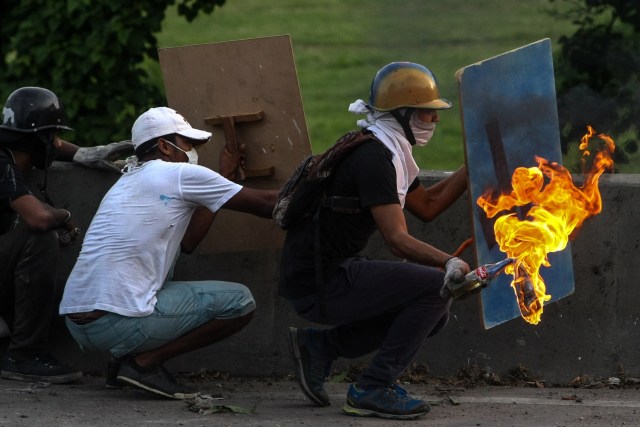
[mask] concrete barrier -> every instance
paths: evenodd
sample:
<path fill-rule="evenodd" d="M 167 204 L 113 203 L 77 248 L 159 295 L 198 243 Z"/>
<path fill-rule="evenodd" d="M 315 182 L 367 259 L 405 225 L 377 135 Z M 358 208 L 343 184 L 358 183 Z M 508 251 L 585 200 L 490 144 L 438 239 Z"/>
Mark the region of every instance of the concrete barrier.
<path fill-rule="evenodd" d="M 447 376 L 468 365 L 477 365 L 489 372 L 503 373 L 521 363 L 538 377 L 553 383 L 564 383 L 583 373 L 596 377 L 615 376 L 622 367 L 627 375 L 640 377 L 640 311 L 638 305 L 640 290 L 637 285 L 640 274 L 640 211 L 638 202 L 633 202 L 640 191 L 640 175 L 609 175 L 602 177 L 600 186 L 603 198 L 604 212 L 585 223 L 572 245 L 576 290 L 573 295 L 545 307 L 541 323 L 535 327 L 517 319 L 488 330 L 482 328 L 478 299 L 474 297 L 453 304 L 449 323 L 443 332 L 425 342 L 415 362 L 427 365 L 432 375 Z M 181 258 L 176 267 L 176 277 L 188 280 L 213 278 L 244 283 L 253 291 L 258 307 L 254 321 L 238 334 L 223 342 L 175 359 L 168 364 L 171 369 L 191 371 L 220 370 L 243 376 L 277 375 L 293 372 L 285 344 L 288 325 L 302 326 L 307 324 L 293 313 L 286 302 L 277 296 L 277 283 L 280 255 L 278 249 L 237 253 L 206 255 L 197 253 Z M 49 173 L 49 193 L 58 205 L 72 211 L 77 224 L 85 231 L 103 195 L 118 177 L 113 173 L 90 170 L 77 166 L 55 163 Z M 472 235 L 468 199 L 465 194 L 446 214 L 425 225 L 408 214 L 408 225 L 413 235 L 447 251 L 454 251 L 461 242 Z M 104 370 L 106 360 L 103 356 L 82 353 L 69 336 L 60 318 L 55 318 L 51 343 L 54 354 L 88 372 Z M 63 250 L 59 272 L 60 293 L 80 247 Z M 393 259 L 380 236 L 375 236 L 366 249 L 366 254 L 373 258 Z M 442 179 L 447 172 L 421 172 L 422 182 L 428 186 Z M 336 366 L 340 368 L 359 361 L 340 360 Z M 474 265 L 473 253 L 469 251 L 462 257 Z M 43 176 L 36 172 L 31 181 L 39 183 Z"/>

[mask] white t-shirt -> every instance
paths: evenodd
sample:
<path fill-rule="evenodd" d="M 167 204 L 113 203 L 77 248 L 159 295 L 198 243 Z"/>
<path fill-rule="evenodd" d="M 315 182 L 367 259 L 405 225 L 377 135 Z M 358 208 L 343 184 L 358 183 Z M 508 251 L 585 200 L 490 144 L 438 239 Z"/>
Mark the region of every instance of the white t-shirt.
<path fill-rule="evenodd" d="M 243 188 L 224 178 L 217 173 L 203 166 L 152 160 L 123 175 L 105 195 L 86 234 L 80 254 L 66 284 L 59 312 L 63 314 L 103 310 L 131 317 L 140 317 L 152 314 L 156 301 L 156 293 L 161 287 L 180 248 L 180 244 L 195 208 L 201 205 L 215 212 Z"/>

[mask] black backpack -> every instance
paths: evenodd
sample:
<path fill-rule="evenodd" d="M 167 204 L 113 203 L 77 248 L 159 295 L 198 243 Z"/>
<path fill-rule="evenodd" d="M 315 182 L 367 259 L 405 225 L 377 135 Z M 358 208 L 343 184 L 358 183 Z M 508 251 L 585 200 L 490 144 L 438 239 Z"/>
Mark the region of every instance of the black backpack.
<path fill-rule="evenodd" d="M 325 190 L 331 181 L 332 174 L 338 164 L 355 148 L 367 141 L 375 139 L 374 135 L 367 131 L 350 131 L 339 139 L 333 146 L 323 153 L 318 155 L 311 155 L 304 159 L 284 185 L 280 191 L 273 212 L 273 217 L 276 223 L 283 229 L 287 229 L 302 219 L 313 216 L 323 207 L 344 213 L 356 213 L 360 211 L 359 197 L 326 196 Z"/>

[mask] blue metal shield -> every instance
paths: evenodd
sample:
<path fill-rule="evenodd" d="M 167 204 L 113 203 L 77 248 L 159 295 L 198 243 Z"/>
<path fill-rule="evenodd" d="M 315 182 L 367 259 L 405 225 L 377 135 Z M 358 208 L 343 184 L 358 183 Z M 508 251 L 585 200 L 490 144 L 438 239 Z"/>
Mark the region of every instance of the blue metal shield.
<path fill-rule="evenodd" d="M 459 95 L 465 142 L 465 152 L 468 169 L 477 260 L 478 264 L 494 263 L 507 257 L 499 249 L 494 237 L 493 226 L 494 219 L 487 219 L 483 210 L 476 204 L 476 200 L 489 188 L 508 193 L 511 189 L 511 177 L 515 168 L 536 166 L 535 155 L 558 163 L 562 161 L 550 39 L 545 39 L 458 70 Z M 487 329 L 521 316 L 514 291 L 510 286 L 512 275 L 502 275 L 493 281 L 481 294 L 483 321 Z M 541 267 L 541 274 L 547 286 L 547 293 L 553 297 L 547 304 L 569 295 L 574 292 L 574 281 L 571 250 L 568 245 L 564 251 L 549 254 L 550 268 Z"/>

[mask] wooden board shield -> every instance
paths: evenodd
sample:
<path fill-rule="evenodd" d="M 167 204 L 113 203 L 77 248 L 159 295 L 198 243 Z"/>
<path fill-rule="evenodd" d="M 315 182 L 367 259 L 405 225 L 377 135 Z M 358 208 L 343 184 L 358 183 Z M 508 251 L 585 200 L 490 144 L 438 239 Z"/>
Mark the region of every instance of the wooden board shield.
<path fill-rule="evenodd" d="M 239 183 L 252 188 L 279 189 L 296 167 L 311 151 L 293 55 L 290 37 L 285 35 L 272 37 L 160 49 L 159 57 L 169 106 L 183 115 L 194 127 L 211 131 L 213 135 L 210 142 L 198 150 L 201 164 L 218 171 L 218 155 L 227 141 L 220 117 L 236 117 L 233 129 L 238 142 L 245 145 L 246 172 L 253 172 L 260 176 L 246 178 Z M 201 253 L 231 252 L 282 247 L 284 233 L 270 220 L 257 218 L 251 215 L 222 210 L 218 215 L 209 233 L 199 247 Z"/>
<path fill-rule="evenodd" d="M 482 209 L 476 204 L 476 200 L 488 189 L 496 189 L 501 192 L 511 191 L 511 177 L 515 168 L 536 166 L 535 155 L 561 164 L 562 160 L 550 39 L 545 39 L 464 68 L 457 72 L 458 85 L 470 187 L 469 187 L 478 265 L 497 262 L 507 257 L 498 249 L 493 230 L 494 219 L 489 220 Z M 520 316 L 515 294 L 510 285 L 512 275 L 501 275 L 481 292 L 483 321 L 485 330 Z M 548 303 L 570 295 L 574 290 L 574 281 L 571 251 L 569 245 L 564 251 L 549 254 L 550 267 L 541 267 L 541 274 L 547 286 L 547 293 L 553 297 Z"/>

